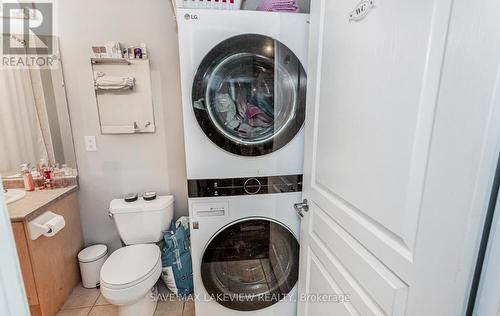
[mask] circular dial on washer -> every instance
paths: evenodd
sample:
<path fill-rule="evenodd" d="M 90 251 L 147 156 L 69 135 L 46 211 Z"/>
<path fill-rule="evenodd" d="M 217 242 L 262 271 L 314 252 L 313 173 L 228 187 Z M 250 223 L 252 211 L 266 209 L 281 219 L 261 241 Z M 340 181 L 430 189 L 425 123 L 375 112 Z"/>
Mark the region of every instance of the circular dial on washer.
<path fill-rule="evenodd" d="M 251 179 L 247 179 L 244 184 L 244 189 L 247 194 L 251 195 L 258 194 L 260 190 L 262 187 L 262 185 L 258 179 L 254 178 L 249 178 Z"/>
<path fill-rule="evenodd" d="M 195 76 L 192 88 L 192 98 L 194 114 L 201 128 L 211 141 L 221 148 L 232 153 L 243 156 L 258 156 L 272 153 L 289 143 L 299 131 L 304 123 L 305 111 L 307 76 L 299 59 L 286 45 L 272 38 L 257 34 L 243 34 L 225 40 L 214 47 L 203 59 Z"/>
<path fill-rule="evenodd" d="M 237 222 L 229 225 L 219 231 L 208 244 L 203 255 L 201 269 L 202 282 L 209 295 L 213 296 L 218 303 L 230 309 L 242 311 L 256 311 L 270 306 L 279 302 L 292 290 L 298 279 L 299 257 L 299 243 L 290 230 L 281 224 L 264 218 L 258 218 Z"/>

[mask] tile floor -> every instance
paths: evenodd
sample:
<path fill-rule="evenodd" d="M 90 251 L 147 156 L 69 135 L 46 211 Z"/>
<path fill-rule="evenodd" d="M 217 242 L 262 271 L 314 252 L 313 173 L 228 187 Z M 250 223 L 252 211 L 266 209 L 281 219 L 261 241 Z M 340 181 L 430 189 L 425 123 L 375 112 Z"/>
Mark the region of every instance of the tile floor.
<path fill-rule="evenodd" d="M 113 316 L 117 315 L 117 308 L 106 301 L 98 289 L 84 289 L 80 283 L 73 291 L 71 295 L 65 303 L 57 316 Z M 181 301 L 177 299 L 168 299 L 174 297 L 171 292 L 167 289 L 161 280 L 158 283 L 159 296 L 160 298 L 154 316 L 195 316 L 194 307 L 194 302 L 190 300 L 186 301 Z"/>

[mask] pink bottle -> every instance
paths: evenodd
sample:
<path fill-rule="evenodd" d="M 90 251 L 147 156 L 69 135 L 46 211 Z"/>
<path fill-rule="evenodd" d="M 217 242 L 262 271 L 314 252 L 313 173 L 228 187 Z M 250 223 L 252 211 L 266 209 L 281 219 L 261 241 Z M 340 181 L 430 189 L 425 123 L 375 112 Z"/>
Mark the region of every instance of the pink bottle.
<path fill-rule="evenodd" d="M 24 165 L 22 170 L 23 174 L 24 186 L 26 191 L 29 192 L 34 191 L 35 189 L 35 183 L 32 175 L 30 170 L 28 166 L 28 164 Z"/>

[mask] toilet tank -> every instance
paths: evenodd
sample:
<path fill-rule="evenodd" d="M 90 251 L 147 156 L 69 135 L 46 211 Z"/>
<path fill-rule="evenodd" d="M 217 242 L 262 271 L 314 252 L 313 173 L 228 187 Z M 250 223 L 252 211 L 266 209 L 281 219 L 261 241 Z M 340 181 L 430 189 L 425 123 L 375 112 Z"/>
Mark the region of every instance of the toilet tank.
<path fill-rule="evenodd" d="M 160 241 L 163 236 L 163 232 L 169 228 L 174 214 L 174 200 L 173 196 L 160 196 L 151 201 L 146 201 L 141 198 L 133 202 L 127 202 L 123 199 L 116 199 L 111 201 L 109 211 L 114 221 L 122 241 L 127 245 L 146 243 L 154 243 Z"/>

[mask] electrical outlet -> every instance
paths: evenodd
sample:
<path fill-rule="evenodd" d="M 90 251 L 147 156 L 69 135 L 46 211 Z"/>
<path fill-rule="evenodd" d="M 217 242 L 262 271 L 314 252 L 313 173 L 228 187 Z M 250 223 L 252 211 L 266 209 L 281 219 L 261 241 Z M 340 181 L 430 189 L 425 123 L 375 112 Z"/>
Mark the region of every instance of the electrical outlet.
<path fill-rule="evenodd" d="M 85 136 L 85 145 L 86 151 L 90 152 L 94 152 L 97 151 L 96 137 L 94 136 Z"/>

